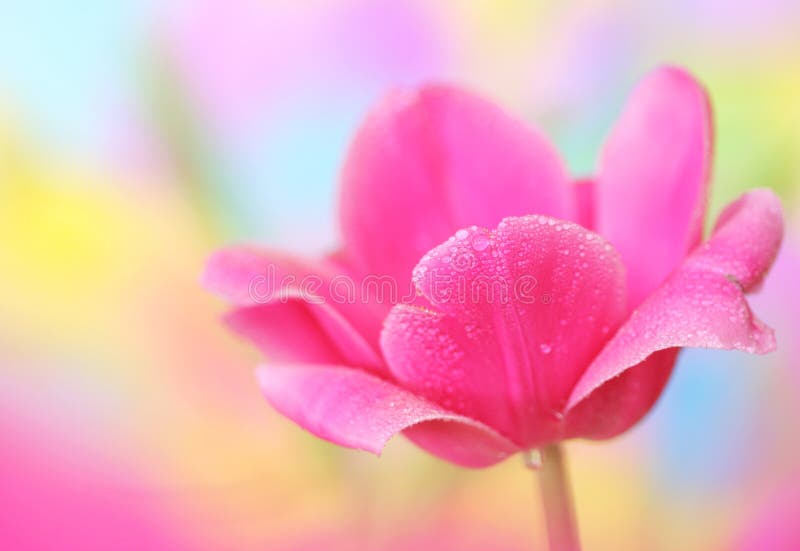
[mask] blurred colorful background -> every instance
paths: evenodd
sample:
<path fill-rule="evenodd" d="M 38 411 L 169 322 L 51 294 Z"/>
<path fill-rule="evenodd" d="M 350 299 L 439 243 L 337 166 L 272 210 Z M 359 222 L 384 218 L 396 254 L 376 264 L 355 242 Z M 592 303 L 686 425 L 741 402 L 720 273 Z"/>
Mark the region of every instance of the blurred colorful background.
<path fill-rule="evenodd" d="M 202 290 L 197 282 L 208 252 L 231 241 L 250 241 L 311 253 L 328 250 L 338 239 L 334 222 L 337 171 L 350 137 L 369 106 L 390 87 L 446 79 L 480 91 L 546 132 L 562 151 L 575 175 L 590 174 L 601 142 L 636 79 L 662 61 L 685 65 L 707 85 L 714 104 L 717 137 L 711 214 L 748 187 L 772 186 L 785 201 L 788 234 L 775 268 L 752 305 L 778 333 L 779 352 L 763 358 L 734 353 L 685 351 L 663 399 L 641 424 L 621 438 L 600 444 L 574 442 L 567 445 L 584 546 L 590 551 L 800 550 L 800 213 L 800 3 L 792 0 L 606 1 L 550 2 L 478 0 L 430 2 L 422 0 L 203 0 L 168 2 L 149 0 L 7 0 L 0 3 L 0 548 L 12 550 L 181 550 L 546 549 L 534 477 L 516 458 L 489 470 L 466 471 L 441 462 L 398 437 L 380 459 L 318 441 L 269 409 L 253 380 L 257 354 L 225 331 L 217 321 L 225 306 Z"/>

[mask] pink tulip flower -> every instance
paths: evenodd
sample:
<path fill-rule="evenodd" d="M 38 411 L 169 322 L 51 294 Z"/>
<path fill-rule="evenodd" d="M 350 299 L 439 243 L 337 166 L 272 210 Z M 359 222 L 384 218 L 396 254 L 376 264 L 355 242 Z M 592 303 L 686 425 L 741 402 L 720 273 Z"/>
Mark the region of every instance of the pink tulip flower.
<path fill-rule="evenodd" d="M 572 182 L 554 149 L 538 134 L 491 103 L 459 88 L 437 85 L 392 93 L 374 109 L 358 132 L 345 160 L 340 193 L 341 252 L 320 260 L 304 260 L 280 253 L 244 247 L 223 250 L 212 257 L 203 278 L 206 286 L 236 306 L 226 320 L 232 329 L 257 345 L 271 361 L 257 371 L 264 396 L 277 410 L 314 434 L 339 445 L 378 453 L 398 431 L 432 454 L 466 467 L 488 467 L 512 454 L 573 438 L 608 439 L 629 429 L 653 406 L 669 378 L 680 347 L 706 347 L 765 353 L 776 347 L 773 331 L 752 314 L 744 295 L 758 286 L 775 257 L 784 230 L 780 205 L 773 193 L 762 188 L 745 194 L 724 209 L 708 239 L 702 240 L 712 149 L 712 123 L 708 97 L 694 78 L 682 69 L 664 66 L 640 82 L 604 147 L 595 177 Z M 413 280 L 413 298 L 388 300 L 378 287 L 388 281 L 406 285 Z M 282 281 L 274 293 L 265 292 L 269 278 Z"/>

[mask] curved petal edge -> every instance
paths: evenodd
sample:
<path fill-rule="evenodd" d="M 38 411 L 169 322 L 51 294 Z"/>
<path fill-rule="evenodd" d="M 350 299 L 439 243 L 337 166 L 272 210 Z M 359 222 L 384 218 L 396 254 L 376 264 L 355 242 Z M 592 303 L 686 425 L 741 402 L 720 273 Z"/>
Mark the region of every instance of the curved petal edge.
<path fill-rule="evenodd" d="M 678 67 L 665 66 L 652 71 L 635 88 L 603 148 L 597 176 L 596 224 L 599 230 L 621 253 L 629 275 L 629 305 L 632 310 L 659 286 L 701 240 L 707 204 L 707 191 L 711 168 L 713 136 L 711 108 L 707 93 L 702 86 L 690 73 Z"/>
<path fill-rule="evenodd" d="M 390 94 L 371 112 L 358 131 L 350 147 L 343 167 L 340 197 L 340 222 L 346 247 L 361 268 L 407 280 L 420 257 L 460 228 L 472 225 L 494 227 L 506 216 L 536 213 L 571 219 L 574 210 L 566 170 L 555 149 L 542 135 L 481 96 L 454 86 L 430 84 L 414 89 L 399 89 Z"/>
<path fill-rule="evenodd" d="M 762 280 L 776 256 L 783 235 L 783 226 L 780 202 L 770 190 L 756 190 L 745 194 L 726 208 L 721 215 L 710 240 L 695 250 L 672 276 L 640 305 L 593 361 L 573 390 L 568 403 L 570 410 L 604 384 L 658 351 L 676 347 L 689 347 L 731 349 L 760 354 L 772 351 L 776 347 L 774 332 L 753 314 L 744 295 Z"/>
<path fill-rule="evenodd" d="M 492 429 L 473 419 L 447 411 L 387 381 L 361 371 L 339 366 L 321 365 L 271 365 L 259 367 L 257 374 L 262 392 L 275 409 L 316 436 L 342 446 L 367 451 L 378 455 L 394 434 L 408 430 L 413 433 L 429 423 L 436 426 L 423 435 L 427 444 L 422 446 L 442 458 L 465 467 L 487 467 L 500 461 L 519 450 L 515 445 Z"/>
<path fill-rule="evenodd" d="M 261 348 L 281 351 L 278 360 L 297 362 L 307 361 L 301 339 L 287 335 L 288 326 L 293 324 L 303 328 L 303 334 L 316 342 L 331 341 L 347 364 L 383 371 L 383 362 L 371 341 L 376 342 L 381 319 L 371 305 L 354 300 L 340 299 L 333 294 L 331 281 L 336 268 L 329 260 L 310 262 L 281 253 L 240 246 L 219 250 L 209 259 L 202 280 L 205 287 L 238 307 L 229 318 L 234 330 L 253 341 Z M 297 341 L 299 345 L 292 348 L 299 353 L 294 357 L 284 357 L 282 352 L 291 352 L 288 341 Z M 310 316 L 304 316 L 299 310 L 306 310 Z"/>

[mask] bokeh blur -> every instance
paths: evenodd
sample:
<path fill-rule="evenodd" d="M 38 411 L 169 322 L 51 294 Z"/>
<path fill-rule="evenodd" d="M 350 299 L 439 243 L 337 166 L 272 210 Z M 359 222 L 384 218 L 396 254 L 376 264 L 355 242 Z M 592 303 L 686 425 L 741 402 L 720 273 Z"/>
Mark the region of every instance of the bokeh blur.
<path fill-rule="evenodd" d="M 583 541 L 589 551 L 800 550 L 800 286 L 797 271 L 800 266 L 800 3 L 793 0 L 692 0 L 547 2 L 482 0 L 201 0 L 169 2 L 150 0 L 6 0 L 0 3 L 0 548 L 12 550 L 171 550 L 545 549 L 545 537 L 533 475 L 515 458 L 489 470 L 469 471 L 441 462 L 397 437 L 380 458 L 320 442 L 273 412 L 260 396 L 253 374 L 258 355 L 218 324 L 225 306 L 198 286 L 204 259 L 215 248 L 234 241 L 257 242 L 304 253 L 326 252 L 338 241 L 335 219 L 337 171 L 353 131 L 368 108 L 390 87 L 434 80 L 460 83 L 489 96 L 552 137 L 576 176 L 591 174 L 600 144 L 635 81 L 660 62 L 679 63 L 694 72 L 711 93 L 717 121 L 711 216 L 747 187 L 770 186 L 783 198 L 788 221 L 786 244 L 753 309 L 778 332 L 779 352 L 763 357 L 733 353 L 685 351 L 659 406 L 633 430 L 612 442 L 567 444 Z"/>

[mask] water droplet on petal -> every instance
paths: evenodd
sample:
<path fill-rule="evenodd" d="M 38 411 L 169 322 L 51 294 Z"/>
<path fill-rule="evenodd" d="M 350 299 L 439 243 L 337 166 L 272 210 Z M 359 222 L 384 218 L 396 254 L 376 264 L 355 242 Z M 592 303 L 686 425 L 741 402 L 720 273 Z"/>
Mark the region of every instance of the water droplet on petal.
<path fill-rule="evenodd" d="M 477 251 L 482 251 L 486 249 L 489 245 L 489 240 L 487 236 L 483 234 L 478 234 L 472 239 L 472 244 L 473 248 Z"/>
<path fill-rule="evenodd" d="M 540 351 L 544 354 L 546 355 L 550 353 L 552 349 L 550 345 L 546 343 L 542 343 L 541 345 L 540 343 Z"/>

